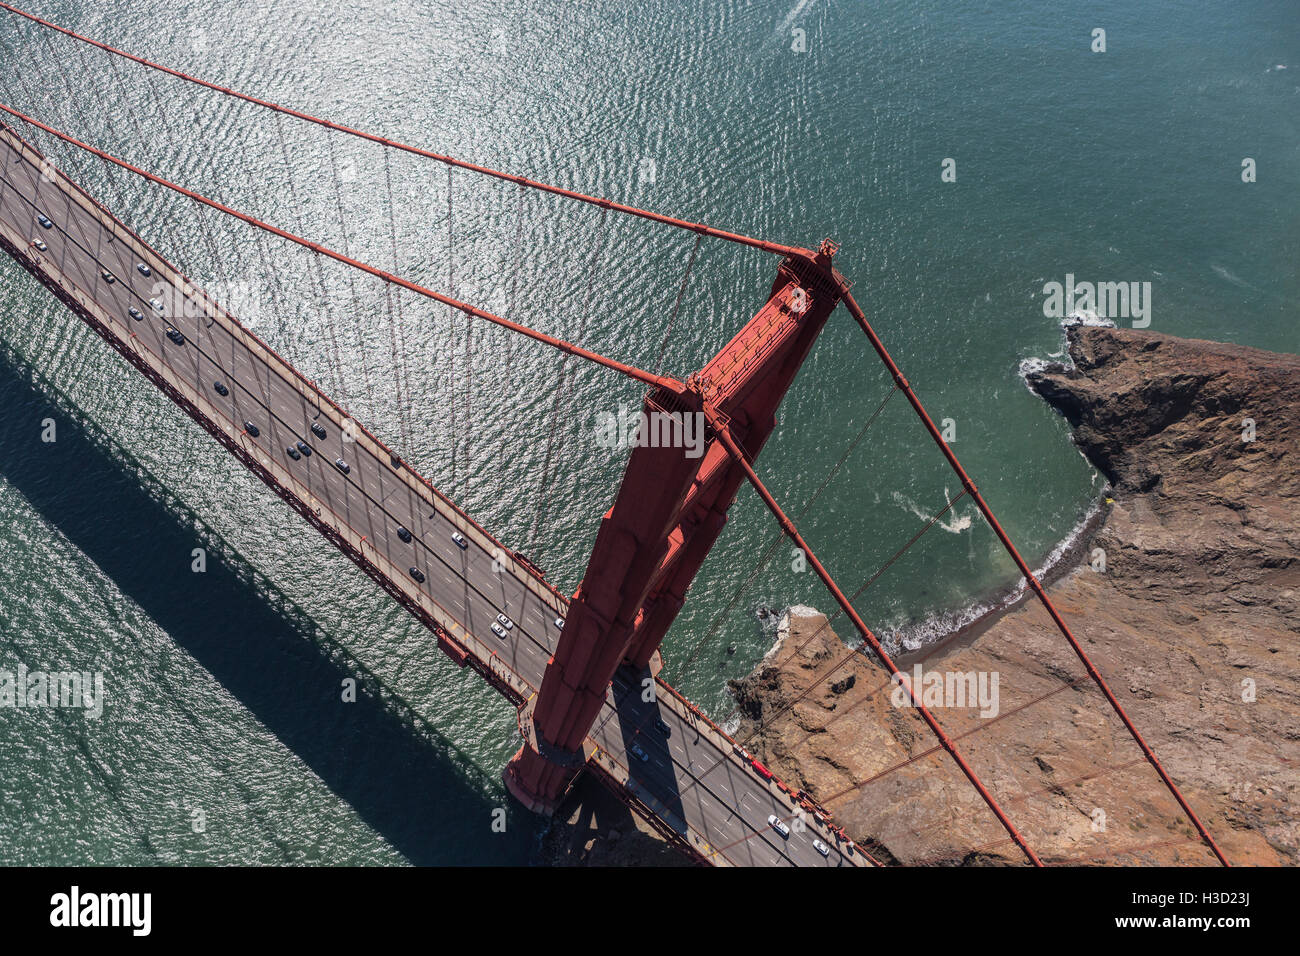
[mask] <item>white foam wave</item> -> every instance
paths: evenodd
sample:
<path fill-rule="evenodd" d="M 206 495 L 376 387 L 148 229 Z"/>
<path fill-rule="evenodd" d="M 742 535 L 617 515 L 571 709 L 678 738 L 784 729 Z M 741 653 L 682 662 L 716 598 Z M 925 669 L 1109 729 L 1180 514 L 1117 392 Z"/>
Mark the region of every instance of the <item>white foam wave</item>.
<path fill-rule="evenodd" d="M 952 518 L 947 522 L 940 520 L 936 521 L 936 526 L 952 534 L 959 534 L 970 528 L 972 523 L 972 513 L 960 514 L 957 508 L 951 510 Z M 911 498 L 900 492 L 894 491 L 891 495 L 896 503 L 913 514 L 924 522 L 930 522 L 934 516 L 921 509 Z M 946 486 L 944 490 L 945 501 L 951 504 L 952 499 Z"/>
<path fill-rule="evenodd" d="M 1221 278 L 1236 286 L 1257 292 L 1261 291 L 1255 286 L 1223 267 L 1215 264 L 1211 264 L 1212 271 Z"/>
<path fill-rule="evenodd" d="M 1061 320 L 1062 329 L 1073 327 L 1077 325 L 1114 328 L 1115 324 L 1113 320 L 1098 315 L 1094 310 L 1075 310 Z"/>
<path fill-rule="evenodd" d="M 1028 388 L 1028 377 L 1032 374 L 1045 371 L 1054 364 L 1043 358 L 1037 357 L 1026 357 L 1020 361 L 1018 368 L 1018 373 L 1022 381 Z"/>
<path fill-rule="evenodd" d="M 913 622 L 885 632 L 882 636 L 886 649 L 893 653 L 914 651 L 937 642 L 987 615 L 1009 607 L 1021 599 L 1028 586 L 1022 578 L 1012 587 L 992 599 L 957 609 L 934 614 L 918 622 Z M 1104 495 L 1100 495 L 1092 504 L 1084 515 L 1046 557 L 1034 574 L 1040 580 L 1054 569 L 1075 546 L 1085 531 L 1095 519 L 1103 504 Z"/>

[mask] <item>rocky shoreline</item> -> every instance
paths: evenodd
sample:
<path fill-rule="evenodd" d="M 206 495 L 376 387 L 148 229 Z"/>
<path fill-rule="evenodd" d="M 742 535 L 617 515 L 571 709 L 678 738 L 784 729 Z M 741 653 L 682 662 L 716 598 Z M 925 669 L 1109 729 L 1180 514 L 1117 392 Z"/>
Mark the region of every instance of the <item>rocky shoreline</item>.
<path fill-rule="evenodd" d="M 1138 331 L 1079 326 L 1067 331 L 1073 366 L 1055 365 L 1031 373 L 1028 384 L 1071 421 L 1076 444 L 1109 480 L 1112 501 L 1050 592 L 1124 707 L 1234 864 L 1295 865 L 1300 831 L 1289 805 L 1296 796 L 1300 701 L 1300 357 Z M 935 708 L 935 713 L 1043 859 L 1080 864 L 1183 864 L 1214 862 L 1036 601 L 1004 611 L 919 654 L 926 673 L 999 675 L 1000 707 L 985 718 L 974 708 Z M 824 679 L 847 650 L 820 615 L 791 616 L 788 637 L 749 677 L 732 685 L 746 715 L 737 735 L 790 783 L 815 793 L 853 837 L 891 861 L 906 863 L 1020 863 L 1023 858 L 943 752 L 910 709 L 893 706 L 889 676 L 859 655 Z"/>
<path fill-rule="evenodd" d="M 1066 330 L 1072 365 L 1048 365 L 1027 374 L 1028 385 L 1069 420 L 1076 445 L 1110 482 L 1107 500 L 1048 578 L 1050 594 L 1132 719 L 1233 864 L 1294 865 L 1300 861 L 1300 825 L 1290 808 L 1300 784 L 1300 357 L 1140 331 L 1078 325 Z M 1034 849 L 1048 862 L 1110 865 L 1211 863 L 1215 862 L 1036 600 L 1002 608 L 897 663 L 940 679 L 935 714 Z M 808 608 L 791 608 L 776 645 L 746 679 L 730 682 L 743 716 L 736 737 L 790 785 L 812 793 L 853 839 L 887 862 L 919 865 L 1020 864 L 1024 858 L 953 763 L 878 665 L 849 650 L 823 616 Z M 548 862 L 666 863 L 648 849 L 655 838 L 640 830 L 626 860 L 587 827 L 573 828 L 584 815 L 580 798 L 569 822 L 555 825 Z M 995 705 L 942 697 L 953 686 L 994 691 Z M 557 852 L 576 838 L 580 854 Z"/>

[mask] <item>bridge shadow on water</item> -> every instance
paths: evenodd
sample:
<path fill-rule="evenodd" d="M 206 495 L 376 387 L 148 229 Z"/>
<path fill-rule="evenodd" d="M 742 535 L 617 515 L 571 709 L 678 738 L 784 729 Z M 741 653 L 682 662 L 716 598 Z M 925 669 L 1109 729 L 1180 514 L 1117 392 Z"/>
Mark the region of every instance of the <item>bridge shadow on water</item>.
<path fill-rule="evenodd" d="M 493 807 L 507 803 L 502 786 L 391 695 L 377 693 L 373 680 L 350 666 L 347 654 L 306 620 L 269 597 L 238 555 L 209 553 L 206 574 L 195 574 L 190 567 L 191 549 L 201 546 L 192 525 L 143 487 L 133 470 L 68 416 L 21 363 L 0 349 L 0 474 L 170 636 L 400 854 L 413 864 L 516 864 L 528 862 L 542 823 L 513 805 L 505 835 L 491 830 Z M 58 440 L 33 452 L 42 418 L 58 421 Z M 286 508 L 286 534 L 316 534 Z M 357 702 L 341 703 L 342 680 L 357 677 Z M 427 653 L 439 654 L 430 635 Z"/>

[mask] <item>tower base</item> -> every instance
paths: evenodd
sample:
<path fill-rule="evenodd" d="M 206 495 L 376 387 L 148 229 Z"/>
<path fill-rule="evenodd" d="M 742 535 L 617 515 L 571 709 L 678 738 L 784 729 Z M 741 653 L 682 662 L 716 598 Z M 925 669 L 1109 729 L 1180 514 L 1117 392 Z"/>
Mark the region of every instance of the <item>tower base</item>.
<path fill-rule="evenodd" d="M 582 770 L 586 762 L 573 766 L 561 766 L 542 756 L 525 742 L 508 763 L 503 772 L 502 779 L 509 793 L 529 811 L 545 817 L 553 816 Z"/>
<path fill-rule="evenodd" d="M 518 712 L 517 719 L 523 743 L 503 770 L 503 782 L 512 796 L 532 812 L 548 817 L 553 816 L 574 782 L 586 765 L 587 757 L 585 750 L 571 752 L 547 743 L 538 734 L 532 717 L 537 699 L 534 695 Z"/>

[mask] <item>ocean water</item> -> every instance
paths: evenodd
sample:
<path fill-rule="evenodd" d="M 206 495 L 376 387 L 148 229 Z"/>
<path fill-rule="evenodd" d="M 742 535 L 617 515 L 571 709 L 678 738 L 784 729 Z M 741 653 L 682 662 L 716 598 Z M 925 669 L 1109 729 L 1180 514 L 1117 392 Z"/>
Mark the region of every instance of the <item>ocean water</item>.
<path fill-rule="evenodd" d="M 1149 282 L 1152 330 L 1297 351 L 1300 48 L 1294 0 L 1209 4 L 1104 1 L 1081 8 L 1025 2 L 590 2 L 338 3 L 32 3 L 31 11 L 142 55 L 244 91 L 437 151 L 736 231 L 803 246 L 834 236 L 857 298 L 1014 539 L 1036 565 L 1060 548 L 1097 498 L 1102 482 L 1069 443 L 1067 426 L 1022 386 L 1020 362 L 1061 353 L 1060 323 L 1042 310 L 1046 282 Z M 511 708 L 437 651 L 428 635 L 11 262 L 0 275 L 0 669 L 103 671 L 108 702 L 103 716 L 0 708 L 0 863 L 522 863 L 533 859 L 542 823 L 507 802 L 498 772 L 518 743 Z M 762 254 L 704 241 L 673 316 L 694 237 L 516 189 L 282 119 L 42 34 L 1 13 L 2 101 L 200 192 L 430 286 L 642 366 L 684 375 L 701 366 L 762 303 L 777 263 Z M 387 439 L 506 542 L 531 554 L 566 591 L 575 586 L 622 469 L 622 457 L 591 445 L 596 413 L 639 406 L 639 388 L 408 297 L 392 304 L 402 337 L 394 350 L 385 290 L 175 197 L 35 135 L 53 158 Z M 783 544 L 724 615 L 776 532 L 760 503 L 745 491 L 665 645 L 666 677 L 720 721 L 731 709 L 724 681 L 745 673 L 772 643 L 756 609 L 831 601 Z M 799 523 L 841 585 L 854 591 L 961 489 L 897 394 Z M 799 511 L 889 392 L 889 379 L 843 310 L 833 317 L 790 394 L 759 468 L 789 512 Z M 968 501 L 960 501 L 856 602 L 865 619 L 893 642 L 922 642 L 1012 580 L 1010 565 Z M 361 700 L 341 704 L 341 681 L 361 674 Z M 208 571 L 192 572 L 193 548 L 208 549 Z M 45 419 L 56 421 L 57 442 L 40 441 Z M 1091 52 L 1094 29 L 1105 29 L 1106 52 Z"/>

